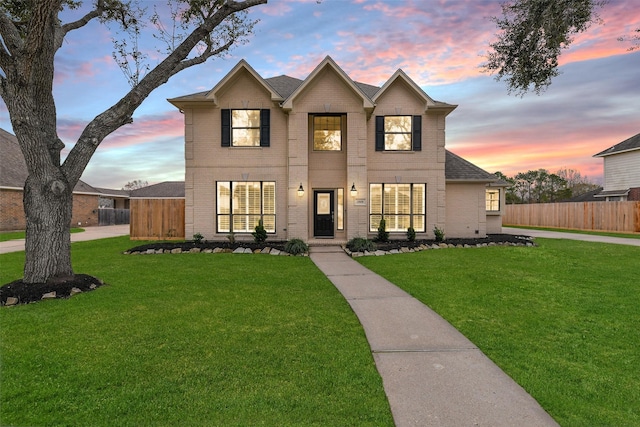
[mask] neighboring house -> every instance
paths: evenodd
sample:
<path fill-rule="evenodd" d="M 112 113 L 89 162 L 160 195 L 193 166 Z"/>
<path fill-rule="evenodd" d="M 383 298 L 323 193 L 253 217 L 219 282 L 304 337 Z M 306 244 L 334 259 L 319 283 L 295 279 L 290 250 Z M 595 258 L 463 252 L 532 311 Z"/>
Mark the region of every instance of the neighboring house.
<path fill-rule="evenodd" d="M 594 155 L 593 157 L 602 157 L 604 160 L 604 190 L 594 197 L 608 201 L 640 201 L 640 133 L 639 133 L 601 152 Z"/>
<path fill-rule="evenodd" d="M 163 199 L 176 199 L 174 198 L 183 199 L 185 196 L 185 183 L 182 181 L 167 181 L 156 184 L 147 186 L 130 191 L 129 194 L 130 198 Z"/>
<path fill-rule="evenodd" d="M 21 230 L 26 229 L 26 223 L 23 204 L 23 192 L 24 184 L 28 175 L 27 167 L 16 137 L 7 131 L 0 129 L 0 231 Z M 100 191 L 80 180 L 74 188 L 73 195 L 73 206 L 71 226 L 91 226 L 98 225 L 98 216 L 99 198 L 103 195 Z"/>
<path fill-rule="evenodd" d="M 343 241 L 356 237 L 375 237 L 382 217 L 392 237 L 405 238 L 408 227 L 413 227 L 418 238 L 434 238 L 434 226 L 443 229 L 448 237 L 480 237 L 501 231 L 503 187 L 491 187 L 497 178 L 445 149 L 445 119 L 457 106 L 433 100 L 400 69 L 381 87 L 354 82 L 330 57 L 326 57 L 305 80 L 284 76 L 264 79 L 243 59 L 211 90 L 168 100 L 185 115 L 185 235 L 201 233 L 208 239 L 223 239 L 231 233 L 250 236 L 260 219 L 273 240 L 297 238 L 312 242 L 328 239 Z"/>

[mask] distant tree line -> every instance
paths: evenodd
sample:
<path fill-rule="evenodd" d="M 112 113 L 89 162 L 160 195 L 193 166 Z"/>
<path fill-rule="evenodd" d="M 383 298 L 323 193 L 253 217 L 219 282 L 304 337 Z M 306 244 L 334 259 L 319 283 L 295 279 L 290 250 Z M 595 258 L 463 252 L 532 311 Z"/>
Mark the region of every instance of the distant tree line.
<path fill-rule="evenodd" d="M 573 169 L 565 169 L 552 173 L 544 169 L 533 170 L 517 173 L 514 177 L 509 177 L 500 172 L 494 174 L 509 184 L 505 192 L 506 204 L 552 203 L 566 200 L 589 192 L 601 187 L 594 183 L 589 181 L 588 177 L 582 176 L 580 172 Z"/>

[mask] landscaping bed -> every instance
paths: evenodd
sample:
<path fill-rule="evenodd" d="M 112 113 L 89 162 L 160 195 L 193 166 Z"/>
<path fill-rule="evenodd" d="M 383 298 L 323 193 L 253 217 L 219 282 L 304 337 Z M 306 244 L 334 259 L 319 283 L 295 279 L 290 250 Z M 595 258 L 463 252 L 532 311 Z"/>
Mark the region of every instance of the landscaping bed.
<path fill-rule="evenodd" d="M 38 284 L 26 284 L 20 279 L 0 287 L 0 305 L 7 306 L 32 303 L 45 299 L 68 298 L 78 293 L 90 291 L 104 284 L 99 279 L 85 274 L 77 274 L 73 276 L 53 278 L 46 283 Z M 280 241 L 252 242 L 205 241 L 199 242 L 188 241 L 184 242 L 162 242 L 150 243 L 133 247 L 123 253 L 127 254 L 216 253 L 260 253 L 274 255 L 289 255 L 285 249 L 287 242 Z M 381 255 L 441 248 L 477 247 L 497 245 L 507 245 L 534 246 L 533 239 L 525 235 L 491 234 L 484 238 L 466 239 L 447 239 L 443 242 L 438 242 L 434 240 L 390 240 L 386 242 L 374 242 L 375 250 L 363 252 L 345 250 L 351 256 L 374 255 Z"/>

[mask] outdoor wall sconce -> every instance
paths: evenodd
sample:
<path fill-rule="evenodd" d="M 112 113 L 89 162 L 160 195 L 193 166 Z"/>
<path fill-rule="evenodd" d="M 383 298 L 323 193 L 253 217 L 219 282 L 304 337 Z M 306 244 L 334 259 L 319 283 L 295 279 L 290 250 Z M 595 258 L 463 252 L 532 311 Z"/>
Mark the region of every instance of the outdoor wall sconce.
<path fill-rule="evenodd" d="M 351 189 L 350 188 L 350 193 L 352 197 L 356 197 L 357 195 L 357 190 L 355 186 L 355 183 L 353 183 Z"/>
<path fill-rule="evenodd" d="M 301 182 L 297 191 L 298 196 L 301 197 L 304 195 L 304 189 L 302 184 Z"/>

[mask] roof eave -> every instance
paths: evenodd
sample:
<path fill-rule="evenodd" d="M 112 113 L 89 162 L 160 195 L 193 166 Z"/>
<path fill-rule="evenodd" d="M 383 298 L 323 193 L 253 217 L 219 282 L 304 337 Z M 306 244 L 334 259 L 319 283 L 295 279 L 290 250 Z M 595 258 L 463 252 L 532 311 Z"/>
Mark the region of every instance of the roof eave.
<path fill-rule="evenodd" d="M 614 151 L 609 153 L 605 152 L 609 150 L 604 151 L 594 155 L 591 157 L 607 157 L 613 155 L 626 153 L 640 150 L 640 147 L 634 147 L 634 148 L 623 150 L 618 151 Z"/>

